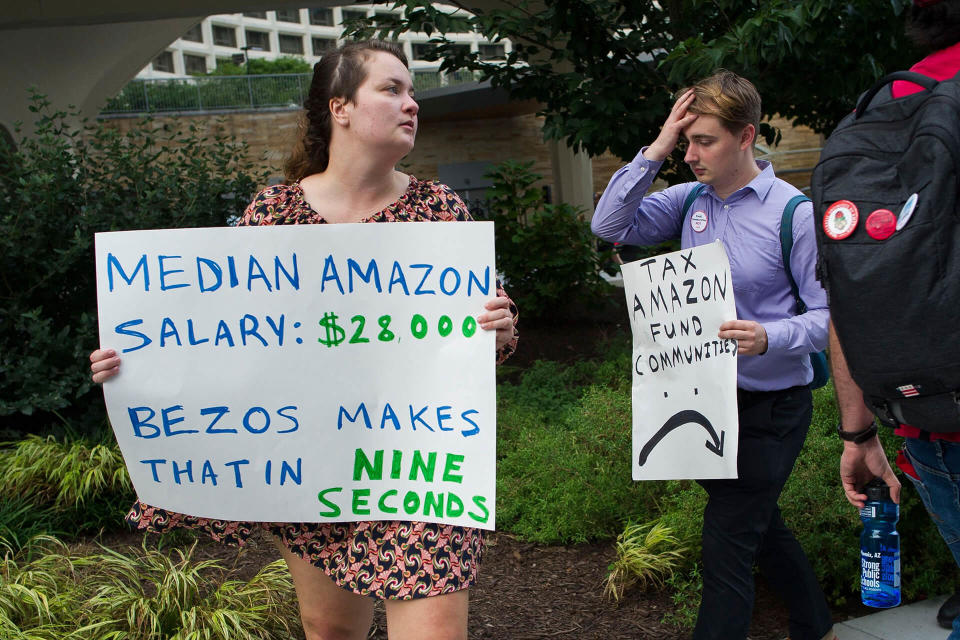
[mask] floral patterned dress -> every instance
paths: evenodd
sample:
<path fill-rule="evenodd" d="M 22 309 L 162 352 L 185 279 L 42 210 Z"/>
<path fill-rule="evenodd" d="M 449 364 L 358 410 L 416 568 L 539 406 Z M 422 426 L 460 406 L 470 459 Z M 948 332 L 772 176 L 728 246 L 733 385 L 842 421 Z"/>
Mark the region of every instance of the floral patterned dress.
<path fill-rule="evenodd" d="M 388 599 L 408 599 L 445 594 L 469 587 L 476 579 L 483 546 L 481 529 L 412 521 L 371 521 L 336 523 L 261 523 L 214 520 L 167 511 L 138 501 L 127 516 L 127 521 L 138 528 L 158 533 L 181 527 L 203 530 L 217 541 L 242 546 L 257 527 L 263 527 L 276 536 L 296 555 L 320 568 L 339 586 L 360 595 Z M 411 175 L 408 190 L 396 201 L 363 222 L 471 221 L 466 205 L 448 186 L 435 182 L 419 181 Z M 259 193 L 245 211 L 239 225 L 317 224 L 327 222 L 306 203 L 300 184 L 270 186 Z M 518 336 L 514 329 L 514 339 L 498 351 L 497 358 L 500 363 L 514 352 Z M 510 307 L 516 321 L 517 309 L 511 301 Z M 498 296 L 507 296 L 498 283 Z"/>

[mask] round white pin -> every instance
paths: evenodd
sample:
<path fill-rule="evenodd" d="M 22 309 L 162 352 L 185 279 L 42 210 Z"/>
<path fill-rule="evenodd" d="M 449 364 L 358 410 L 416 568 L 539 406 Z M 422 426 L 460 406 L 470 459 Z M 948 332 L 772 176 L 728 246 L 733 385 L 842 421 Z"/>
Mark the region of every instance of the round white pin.
<path fill-rule="evenodd" d="M 913 193 L 907 200 L 901 209 L 897 219 L 896 230 L 899 231 L 905 226 L 912 216 L 917 205 L 918 199 L 918 193 Z"/>
<path fill-rule="evenodd" d="M 696 232 L 703 232 L 707 226 L 708 218 L 706 212 L 701 210 L 696 210 L 691 216 L 690 220 L 692 229 Z"/>

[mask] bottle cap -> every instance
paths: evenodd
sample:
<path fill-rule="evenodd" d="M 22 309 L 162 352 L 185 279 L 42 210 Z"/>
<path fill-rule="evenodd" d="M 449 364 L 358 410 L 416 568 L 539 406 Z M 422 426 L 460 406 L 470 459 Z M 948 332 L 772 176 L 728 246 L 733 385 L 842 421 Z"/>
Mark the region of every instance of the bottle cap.
<path fill-rule="evenodd" d="M 873 478 L 864 488 L 864 492 L 867 496 L 868 500 L 875 501 L 890 501 L 890 493 L 889 488 L 885 482 L 880 478 Z"/>

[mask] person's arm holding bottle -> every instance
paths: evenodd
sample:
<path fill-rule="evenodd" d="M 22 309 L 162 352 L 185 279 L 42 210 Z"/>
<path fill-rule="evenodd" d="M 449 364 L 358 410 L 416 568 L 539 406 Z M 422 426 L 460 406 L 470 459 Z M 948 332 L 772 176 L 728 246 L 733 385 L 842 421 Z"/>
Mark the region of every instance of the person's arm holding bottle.
<path fill-rule="evenodd" d="M 879 477 L 889 486 L 891 499 L 899 504 L 901 485 L 890 465 L 877 433 L 862 442 L 846 440 L 840 462 L 841 481 L 847 500 L 858 508 L 863 508 L 867 497 L 861 490 L 873 477 Z M 842 349 L 831 321 L 829 328 L 829 344 L 831 365 L 840 416 L 840 426 L 843 432 L 852 436 L 874 430 L 874 415 L 864 402 L 862 392 L 850 374 Z"/>

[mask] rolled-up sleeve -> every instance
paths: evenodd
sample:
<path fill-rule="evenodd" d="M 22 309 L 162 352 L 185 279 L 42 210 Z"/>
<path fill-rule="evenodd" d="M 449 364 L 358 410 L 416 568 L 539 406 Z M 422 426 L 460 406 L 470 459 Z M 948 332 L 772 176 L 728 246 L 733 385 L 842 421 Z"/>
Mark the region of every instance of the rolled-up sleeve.
<path fill-rule="evenodd" d="M 692 187 L 688 184 L 668 188 L 645 197 L 663 162 L 648 161 L 643 155 L 644 147 L 632 161 L 614 174 L 597 205 L 591 224 L 591 230 L 597 236 L 610 242 L 638 245 L 656 244 L 679 236 L 681 224 L 680 218 L 683 200 Z"/>

